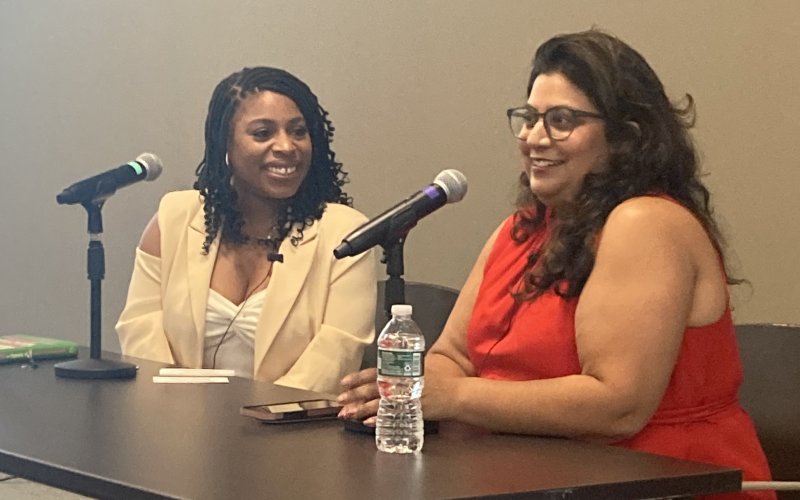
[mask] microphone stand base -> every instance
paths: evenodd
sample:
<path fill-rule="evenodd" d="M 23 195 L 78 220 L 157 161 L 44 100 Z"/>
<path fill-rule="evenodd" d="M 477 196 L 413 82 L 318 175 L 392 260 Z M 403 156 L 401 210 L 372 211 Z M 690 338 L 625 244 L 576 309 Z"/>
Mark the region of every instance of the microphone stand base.
<path fill-rule="evenodd" d="M 58 363 L 54 365 L 55 375 L 62 378 L 85 379 L 120 379 L 135 378 L 138 368 L 136 365 L 120 361 L 90 358 L 88 359 L 81 359 Z"/>

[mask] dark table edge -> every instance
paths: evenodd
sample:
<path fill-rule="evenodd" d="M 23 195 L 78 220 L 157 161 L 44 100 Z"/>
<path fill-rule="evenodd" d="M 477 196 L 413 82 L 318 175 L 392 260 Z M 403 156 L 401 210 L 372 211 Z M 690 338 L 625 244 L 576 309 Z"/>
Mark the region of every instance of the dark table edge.
<path fill-rule="evenodd" d="M 98 476 L 73 470 L 65 467 L 37 461 L 9 453 L 0 451 L 0 469 L 7 474 L 93 498 L 117 498 L 151 500 L 171 499 L 176 498 L 122 483 Z"/>
<path fill-rule="evenodd" d="M 157 500 L 178 498 L 168 496 L 104 478 L 41 462 L 24 459 L 13 454 L 0 452 L 0 469 L 9 474 L 86 496 L 97 498 L 118 498 L 150 500 Z M 544 497 L 594 500 L 610 498 L 644 499 L 658 497 L 663 491 L 663 479 L 658 480 L 662 485 L 653 485 L 657 480 L 632 481 L 610 485 L 583 485 L 574 487 L 532 492 L 522 492 L 469 498 L 483 498 L 508 500 L 530 498 L 533 493 Z M 677 495 L 693 496 L 721 493 L 728 493 L 741 490 L 742 472 L 732 468 L 721 476 L 717 474 L 701 474 L 670 479 Z M 696 484 L 699 478 L 708 486 L 702 491 L 697 491 Z"/>
<path fill-rule="evenodd" d="M 537 497 L 559 499 L 567 498 L 574 500 L 631 499 L 629 500 L 660 498 L 663 493 L 663 480 L 657 480 L 662 484 L 653 486 L 654 480 L 632 481 L 610 485 L 583 485 L 571 488 L 564 488 L 549 490 L 543 490 L 535 492 Z M 725 477 L 702 474 L 670 479 L 675 489 L 675 495 L 669 498 L 693 498 L 699 495 L 703 495 L 733 493 L 741 491 L 741 471 L 734 469 L 725 472 Z M 513 500 L 531 498 L 532 492 L 522 492 L 469 498 Z M 697 479 L 706 481 L 706 488 L 702 491 L 697 491 L 696 484 Z"/>

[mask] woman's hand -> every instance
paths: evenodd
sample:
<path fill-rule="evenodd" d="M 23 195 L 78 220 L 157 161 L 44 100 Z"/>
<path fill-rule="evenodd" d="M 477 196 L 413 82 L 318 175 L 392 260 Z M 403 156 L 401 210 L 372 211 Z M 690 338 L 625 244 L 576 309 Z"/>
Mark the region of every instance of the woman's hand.
<path fill-rule="evenodd" d="M 341 419 L 363 420 L 364 425 L 374 427 L 376 423 L 376 418 L 380 396 L 377 384 L 377 372 L 375 368 L 371 368 L 349 374 L 342 379 L 341 383 L 345 390 L 337 398 L 337 402 L 343 406 L 338 416 Z M 453 410 L 453 399 L 459 377 L 447 376 L 431 376 L 426 375 L 422 399 L 423 414 L 426 419 L 437 420 L 447 420 L 455 417 Z"/>
<path fill-rule="evenodd" d="M 466 379 L 464 376 L 441 375 L 434 373 L 430 373 L 425 375 L 422 397 L 422 404 L 423 418 L 426 420 L 441 421 L 450 420 L 458 420 L 458 413 L 456 409 L 458 397 L 457 393 L 459 381 Z"/>
<path fill-rule="evenodd" d="M 337 398 L 337 402 L 343 407 L 337 416 L 341 419 L 363 420 L 364 425 L 375 427 L 379 398 L 377 382 L 377 371 L 374 367 L 346 375 L 341 381 L 344 391 Z"/>

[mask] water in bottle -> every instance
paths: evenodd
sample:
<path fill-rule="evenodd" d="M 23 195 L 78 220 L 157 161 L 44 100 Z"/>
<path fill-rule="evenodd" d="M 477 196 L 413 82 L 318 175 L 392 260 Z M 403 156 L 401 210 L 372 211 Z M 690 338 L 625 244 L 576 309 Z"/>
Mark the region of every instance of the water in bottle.
<path fill-rule="evenodd" d="M 419 328 L 412 318 L 412 305 L 393 305 L 391 309 L 392 317 L 378 337 L 377 376 L 380 398 L 376 428 L 376 445 L 379 450 L 390 453 L 417 453 L 422 449 L 424 437 L 422 412 L 420 399 L 423 387 L 423 360 L 425 345 L 425 340 Z"/>

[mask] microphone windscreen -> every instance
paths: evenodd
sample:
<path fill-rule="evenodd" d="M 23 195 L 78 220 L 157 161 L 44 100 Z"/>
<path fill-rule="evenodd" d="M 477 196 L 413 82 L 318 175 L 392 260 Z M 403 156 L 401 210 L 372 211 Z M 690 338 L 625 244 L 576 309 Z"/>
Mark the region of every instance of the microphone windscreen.
<path fill-rule="evenodd" d="M 135 160 L 145 167 L 146 172 L 145 181 L 151 181 L 157 179 L 161 174 L 163 167 L 161 159 L 153 153 L 146 152 L 139 155 Z"/>
<path fill-rule="evenodd" d="M 452 203 L 460 201 L 463 199 L 467 192 L 467 180 L 463 173 L 454 169 L 446 169 L 439 173 L 434 180 L 434 183 L 441 187 L 444 190 L 447 197 L 447 203 Z"/>

